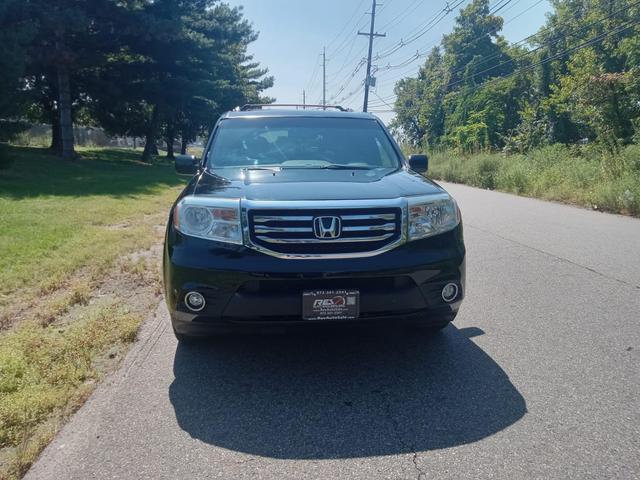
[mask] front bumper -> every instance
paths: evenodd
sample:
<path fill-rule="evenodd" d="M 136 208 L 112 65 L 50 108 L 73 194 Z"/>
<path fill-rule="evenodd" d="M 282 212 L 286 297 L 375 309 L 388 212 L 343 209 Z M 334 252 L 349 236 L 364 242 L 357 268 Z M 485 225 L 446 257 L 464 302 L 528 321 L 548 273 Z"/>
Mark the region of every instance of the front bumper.
<path fill-rule="evenodd" d="M 374 257 L 338 259 L 283 259 L 270 256 L 242 246 L 230 245 L 184 236 L 170 227 L 167 232 L 164 259 L 164 276 L 165 294 L 174 329 L 180 334 L 201 335 L 236 329 L 253 329 L 319 324 L 380 322 L 392 324 L 408 321 L 438 324 L 454 319 L 465 293 L 465 253 L 461 224 L 456 229 L 435 237 L 407 243 Z M 315 289 L 356 289 L 360 291 L 360 317 L 356 320 L 322 321 L 302 320 L 302 291 Z M 197 290 L 206 298 L 206 306 L 200 313 L 190 312 L 184 302 L 185 293 Z M 459 285 L 459 295 L 453 303 L 446 303 L 441 296 L 441 290 L 449 281 Z"/>

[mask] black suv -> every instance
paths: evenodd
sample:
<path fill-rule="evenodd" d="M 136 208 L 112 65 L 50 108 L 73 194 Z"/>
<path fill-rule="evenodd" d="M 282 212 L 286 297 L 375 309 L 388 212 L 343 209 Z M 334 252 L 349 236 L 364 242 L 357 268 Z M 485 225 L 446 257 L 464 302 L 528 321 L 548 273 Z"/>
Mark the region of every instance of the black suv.
<path fill-rule="evenodd" d="M 176 158 L 177 172 L 195 175 L 176 201 L 169 218 L 164 251 L 164 286 L 174 331 L 179 340 L 237 329 L 312 324 L 381 322 L 389 324 L 411 323 L 439 330 L 455 318 L 465 292 L 465 252 L 460 211 L 451 196 L 441 187 L 421 174 L 427 171 L 428 159 L 423 155 L 413 155 L 407 160 L 381 121 L 371 114 L 334 110 L 286 110 L 262 106 L 247 106 L 222 116 L 213 130 L 200 161 L 190 155 Z"/>

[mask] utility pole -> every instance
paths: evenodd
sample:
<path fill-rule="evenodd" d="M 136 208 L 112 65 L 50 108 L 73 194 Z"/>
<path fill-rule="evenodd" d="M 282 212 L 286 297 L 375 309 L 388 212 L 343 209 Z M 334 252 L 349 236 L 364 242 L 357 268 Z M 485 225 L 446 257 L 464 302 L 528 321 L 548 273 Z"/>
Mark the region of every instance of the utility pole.
<path fill-rule="evenodd" d="M 369 36 L 369 41 L 368 54 L 366 75 L 365 82 L 365 89 L 363 111 L 368 112 L 368 107 L 369 89 L 371 85 L 371 69 L 373 45 L 373 41 L 375 37 L 385 37 L 387 34 L 380 34 L 375 32 L 375 24 L 376 6 L 381 4 L 377 4 L 376 0 L 372 0 L 372 5 L 370 29 L 369 33 L 358 31 L 358 35 Z"/>
<path fill-rule="evenodd" d="M 323 107 L 323 110 L 326 110 L 326 57 L 326 46 L 325 48 L 324 46 L 322 55 L 323 59 L 323 99 L 322 103 Z"/>

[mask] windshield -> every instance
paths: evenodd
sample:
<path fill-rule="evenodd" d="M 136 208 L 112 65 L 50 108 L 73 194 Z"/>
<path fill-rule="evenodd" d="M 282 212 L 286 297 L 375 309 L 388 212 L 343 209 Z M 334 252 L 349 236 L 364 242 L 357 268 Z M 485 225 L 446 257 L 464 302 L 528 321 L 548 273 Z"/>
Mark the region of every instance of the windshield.
<path fill-rule="evenodd" d="M 373 119 L 288 117 L 283 118 L 226 119 L 222 121 L 216 132 L 212 145 L 205 159 L 209 168 L 222 168 L 226 167 L 245 168 L 275 167 L 282 168 L 301 168 L 396 169 L 401 163 L 391 142 L 383 128 Z"/>

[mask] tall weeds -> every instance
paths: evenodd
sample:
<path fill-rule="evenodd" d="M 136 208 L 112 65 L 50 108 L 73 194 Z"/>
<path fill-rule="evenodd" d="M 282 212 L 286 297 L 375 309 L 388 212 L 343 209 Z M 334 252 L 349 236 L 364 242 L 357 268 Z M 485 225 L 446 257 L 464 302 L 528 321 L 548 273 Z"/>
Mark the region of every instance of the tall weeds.
<path fill-rule="evenodd" d="M 621 150 L 619 154 L 613 154 L 596 147 L 571 147 L 557 144 L 532 151 L 526 154 L 507 155 L 496 153 L 481 153 L 467 156 L 449 152 L 436 152 L 431 156 L 429 176 L 446 181 L 466 184 L 482 188 L 495 189 L 527 196 L 578 204 L 592 208 L 613 212 L 640 215 L 640 145 L 630 145 Z"/>

